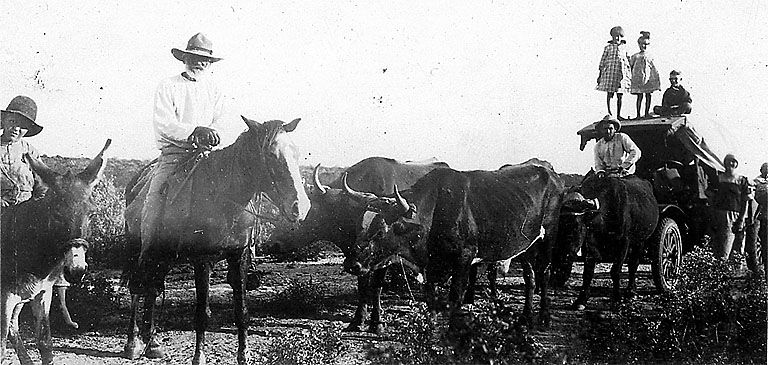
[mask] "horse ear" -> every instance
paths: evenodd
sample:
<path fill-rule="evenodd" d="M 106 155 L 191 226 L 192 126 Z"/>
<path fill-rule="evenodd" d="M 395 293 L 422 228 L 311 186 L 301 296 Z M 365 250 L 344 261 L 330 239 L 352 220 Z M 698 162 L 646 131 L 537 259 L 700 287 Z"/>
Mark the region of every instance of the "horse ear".
<path fill-rule="evenodd" d="M 249 129 L 253 129 L 260 126 L 262 124 L 260 123 L 255 121 L 247 118 L 247 117 L 241 115 L 241 117 L 246 124 L 249 128 Z"/>
<path fill-rule="evenodd" d="M 291 132 L 294 131 L 298 124 L 301 119 L 302 118 L 298 118 L 296 119 L 295 119 L 289 123 L 283 125 L 283 129 L 287 132 Z"/>
<path fill-rule="evenodd" d="M 105 151 L 110 147 L 112 140 L 108 138 L 104 146 L 97 156 L 93 159 L 85 169 L 77 175 L 78 178 L 92 187 L 99 181 L 103 174 L 103 171 L 106 165 L 106 160 L 104 156 Z"/>

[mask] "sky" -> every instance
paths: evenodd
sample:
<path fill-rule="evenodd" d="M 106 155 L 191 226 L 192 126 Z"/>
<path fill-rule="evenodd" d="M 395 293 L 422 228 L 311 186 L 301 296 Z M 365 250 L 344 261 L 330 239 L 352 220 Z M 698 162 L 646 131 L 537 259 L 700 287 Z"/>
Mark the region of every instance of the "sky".
<path fill-rule="evenodd" d="M 79 0 L 76 7 L 61 1 L 3 0 L 0 9 L 0 70 L 0 108 L 18 94 L 28 95 L 37 101 L 43 133 L 28 140 L 44 154 L 77 157 L 94 157 L 107 138 L 112 138 L 111 157 L 149 160 L 157 155 L 152 130 L 152 102 L 159 80 L 183 71 L 183 64 L 172 57 L 171 48 L 184 48 L 191 35 L 202 31 L 213 41 L 214 55 L 225 58 L 210 69 L 227 96 L 227 112 L 222 145 L 229 145 L 245 127 L 239 115 L 261 121 L 302 119 L 292 138 L 302 151 L 301 165 L 348 166 L 371 155 L 406 160 L 436 158 L 460 170 L 491 169 L 536 157 L 550 161 L 558 172 L 584 173 L 591 167 L 593 141 L 581 152 L 576 131 L 606 115 L 605 94 L 595 90 L 599 59 L 613 25 L 624 27 L 629 53 L 636 53 L 640 31 L 652 32 L 648 52 L 653 55 L 665 89 L 668 72 L 673 68 L 683 70 L 682 84 L 693 94 L 692 124 L 719 156 L 734 152 L 741 162 L 739 173 L 756 177 L 761 163 L 768 160 L 768 40 L 768 3 L 759 0 L 733 1 L 423 1 L 153 1 Z M 635 116 L 635 95 L 624 94 L 622 116 Z M 662 91 L 653 94 L 653 105 L 661 103 Z"/>

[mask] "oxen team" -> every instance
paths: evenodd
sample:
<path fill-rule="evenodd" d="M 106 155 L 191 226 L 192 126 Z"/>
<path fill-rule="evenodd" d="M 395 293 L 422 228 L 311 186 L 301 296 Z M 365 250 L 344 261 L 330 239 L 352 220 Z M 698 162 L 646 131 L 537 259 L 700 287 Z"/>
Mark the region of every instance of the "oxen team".
<path fill-rule="evenodd" d="M 254 219 L 244 212 L 249 199 L 264 192 L 275 202 L 288 220 L 297 221 L 290 229 L 276 230 L 267 246 L 272 253 L 290 250 L 321 239 L 335 243 L 345 255 L 344 270 L 358 276 L 359 305 L 346 331 L 360 331 L 371 307 L 368 332 L 382 332 L 381 285 L 387 268 L 395 263 L 408 267 L 413 274 L 424 278 L 425 299 L 430 310 L 439 311 L 445 307 L 436 290 L 449 282 L 447 309 L 452 320 L 459 316 L 468 291 L 472 292 L 477 265 L 514 260 L 522 265 L 526 299 L 522 319 L 533 325 L 534 289 L 540 294 L 538 322 L 550 324 L 548 289 L 554 252 L 562 253 L 555 260 L 555 272 L 563 276 L 561 263 L 580 249 L 616 259 L 612 274 L 618 294 L 618 275 L 628 252 L 633 275 L 646 240 L 654 231 L 658 214 L 649 183 L 639 180 L 604 176 L 588 177 L 576 191 L 567 191 L 561 178 L 547 162 L 533 159 L 493 171 L 458 171 L 441 162 L 402 162 L 380 157 L 367 158 L 347 169 L 340 178 L 326 185 L 320 181 L 318 165 L 314 172 L 314 186 L 308 198 L 297 172 L 297 154 L 285 135 L 294 129 L 299 120 L 284 125 L 278 121 L 261 124 L 246 119 L 249 129 L 231 146 L 209 155 L 205 151 L 195 156 L 168 195 L 191 194 L 191 198 L 165 214 L 167 221 L 174 220 L 173 231 L 167 226 L 160 246 L 141 249 L 138 220 L 145 178 L 136 178 L 127 191 L 126 233 L 134 252 L 125 273 L 133 296 L 132 313 L 124 355 L 129 358 L 165 356 L 161 345 L 155 338 L 153 311 L 156 296 L 163 291 L 165 274 L 177 262 L 193 262 L 198 293 L 195 326 L 197 338 L 193 364 L 205 364 L 205 332 L 210 314 L 207 298 L 211 264 L 226 258 L 231 269 L 227 277 L 234 290 L 234 305 L 238 337 L 237 363 L 246 364 L 247 310 L 244 300 L 247 260 L 247 231 Z M 20 204 L 13 220 L 5 221 L 12 215 L 3 213 L 2 248 L 2 353 L 9 333 L 22 363 L 31 363 L 18 333 L 18 313 L 26 301 L 31 303 L 38 318 L 38 344 L 44 364 L 53 362 L 48 321 L 52 281 L 61 271 L 74 280 L 70 273 L 84 269 L 72 256 L 85 254 L 87 218 L 91 211 L 90 190 L 104 164 L 100 154 L 83 173 L 63 175 L 38 171 L 54 189 L 43 201 Z M 584 286 L 575 306 L 583 309 L 589 296 L 589 281 L 598 255 L 586 261 Z M 572 225 L 560 224 L 561 210 L 578 210 L 583 216 Z M 35 247 L 35 257 L 20 257 L 21 247 Z M 144 298 L 143 318 L 138 301 Z M 630 278 L 630 293 L 635 282 Z"/>

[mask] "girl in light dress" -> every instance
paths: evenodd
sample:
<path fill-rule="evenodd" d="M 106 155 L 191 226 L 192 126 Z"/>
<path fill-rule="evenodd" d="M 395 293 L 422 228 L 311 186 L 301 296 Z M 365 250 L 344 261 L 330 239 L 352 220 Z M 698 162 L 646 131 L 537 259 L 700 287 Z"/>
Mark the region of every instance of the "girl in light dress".
<path fill-rule="evenodd" d="M 637 118 L 641 119 L 641 110 L 643 95 L 645 95 L 645 118 L 650 117 L 650 108 L 653 92 L 660 90 L 660 79 L 659 74 L 654 64 L 653 59 L 647 52 L 647 48 L 650 44 L 650 32 L 644 31 L 640 31 L 641 35 L 637 40 L 640 51 L 632 55 L 629 60 L 631 71 L 631 83 L 630 92 L 637 96 L 636 106 Z"/>

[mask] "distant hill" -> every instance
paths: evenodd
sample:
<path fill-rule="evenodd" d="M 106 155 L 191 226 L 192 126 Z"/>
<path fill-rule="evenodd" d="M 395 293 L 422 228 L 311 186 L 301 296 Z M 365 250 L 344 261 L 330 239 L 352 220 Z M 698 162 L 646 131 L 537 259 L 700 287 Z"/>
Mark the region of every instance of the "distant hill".
<path fill-rule="evenodd" d="M 107 165 L 104 173 L 107 180 L 111 179 L 118 190 L 122 191 L 130 179 L 144 166 L 150 162 L 149 160 L 127 159 L 122 159 L 108 158 Z M 79 171 L 85 167 L 91 160 L 90 158 L 76 158 L 57 156 L 44 156 L 41 157 L 47 165 L 57 171 L 63 173 L 69 170 Z M 322 167 L 320 173 L 320 179 L 324 184 L 328 184 L 340 177 L 347 167 Z M 567 187 L 578 185 L 583 178 L 583 175 L 575 174 L 559 174 Z M 310 166 L 301 166 L 300 171 L 307 184 L 312 184 L 312 176 L 314 167 Z"/>

